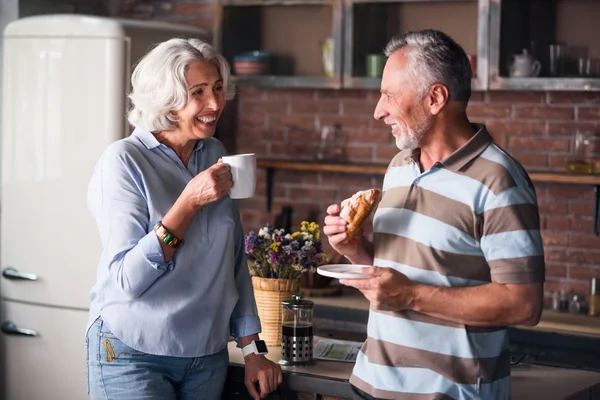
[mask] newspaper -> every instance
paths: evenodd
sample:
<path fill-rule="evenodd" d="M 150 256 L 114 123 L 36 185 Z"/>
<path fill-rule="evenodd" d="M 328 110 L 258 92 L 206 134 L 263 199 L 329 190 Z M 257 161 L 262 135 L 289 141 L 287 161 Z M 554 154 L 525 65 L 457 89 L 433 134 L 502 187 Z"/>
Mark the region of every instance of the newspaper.
<path fill-rule="evenodd" d="M 339 361 L 350 362 L 355 362 L 358 354 L 363 344 L 362 342 L 345 341 L 341 340 L 327 339 L 322 339 L 314 346 L 313 356 L 315 359 Z"/>

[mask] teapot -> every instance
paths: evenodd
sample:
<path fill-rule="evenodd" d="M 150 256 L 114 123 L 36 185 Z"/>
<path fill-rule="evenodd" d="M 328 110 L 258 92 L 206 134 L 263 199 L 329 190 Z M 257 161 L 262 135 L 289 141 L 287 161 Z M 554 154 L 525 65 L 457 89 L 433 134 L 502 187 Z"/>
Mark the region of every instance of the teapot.
<path fill-rule="evenodd" d="M 513 64 L 509 67 L 510 77 L 536 77 L 539 75 L 541 68 L 540 62 L 536 60 L 530 55 L 526 49 L 523 49 L 523 54 L 515 54 Z"/>

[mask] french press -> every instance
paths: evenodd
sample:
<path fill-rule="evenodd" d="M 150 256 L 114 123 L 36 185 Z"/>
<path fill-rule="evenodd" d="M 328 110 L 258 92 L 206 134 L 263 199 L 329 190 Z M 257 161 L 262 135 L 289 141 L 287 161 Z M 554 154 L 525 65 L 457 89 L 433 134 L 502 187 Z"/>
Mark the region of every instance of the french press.
<path fill-rule="evenodd" d="M 304 365 L 313 363 L 313 316 L 314 302 L 307 300 L 303 300 L 300 295 L 292 295 L 292 299 L 283 301 L 282 304 L 283 309 L 282 330 L 282 358 L 280 362 L 283 365 Z"/>

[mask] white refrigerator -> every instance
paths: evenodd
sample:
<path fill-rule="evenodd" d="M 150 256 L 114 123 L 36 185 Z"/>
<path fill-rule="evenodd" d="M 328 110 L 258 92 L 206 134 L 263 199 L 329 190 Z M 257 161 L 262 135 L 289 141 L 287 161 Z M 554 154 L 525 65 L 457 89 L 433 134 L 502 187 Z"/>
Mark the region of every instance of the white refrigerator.
<path fill-rule="evenodd" d="M 94 284 L 101 246 L 96 226 L 87 208 L 87 186 L 97 159 L 108 144 L 131 133 L 125 114 L 132 65 L 155 43 L 174 37 L 197 37 L 209 41 L 208 31 L 178 25 L 73 15 L 50 15 L 24 18 L 9 24 L 4 32 L 2 142 L 1 146 L 0 279 L 1 312 L 0 327 L 0 359 L 4 390 L 0 395 L 2 400 L 74 400 L 87 398 L 85 332 L 89 305 L 88 292 Z"/>

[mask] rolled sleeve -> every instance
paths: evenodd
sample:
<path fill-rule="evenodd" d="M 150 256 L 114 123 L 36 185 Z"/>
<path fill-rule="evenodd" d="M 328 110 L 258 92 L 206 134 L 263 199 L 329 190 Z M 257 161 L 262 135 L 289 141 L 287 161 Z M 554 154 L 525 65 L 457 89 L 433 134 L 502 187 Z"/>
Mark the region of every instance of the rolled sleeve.
<path fill-rule="evenodd" d="M 109 275 L 128 298 L 138 298 L 166 271 L 173 268 L 173 262 L 165 262 L 161 245 L 148 220 L 148 207 L 144 194 L 142 183 L 137 178 L 135 162 L 129 157 L 125 148 L 112 147 L 106 152 L 101 159 L 89 189 L 89 203 L 100 232 L 108 263 Z"/>

